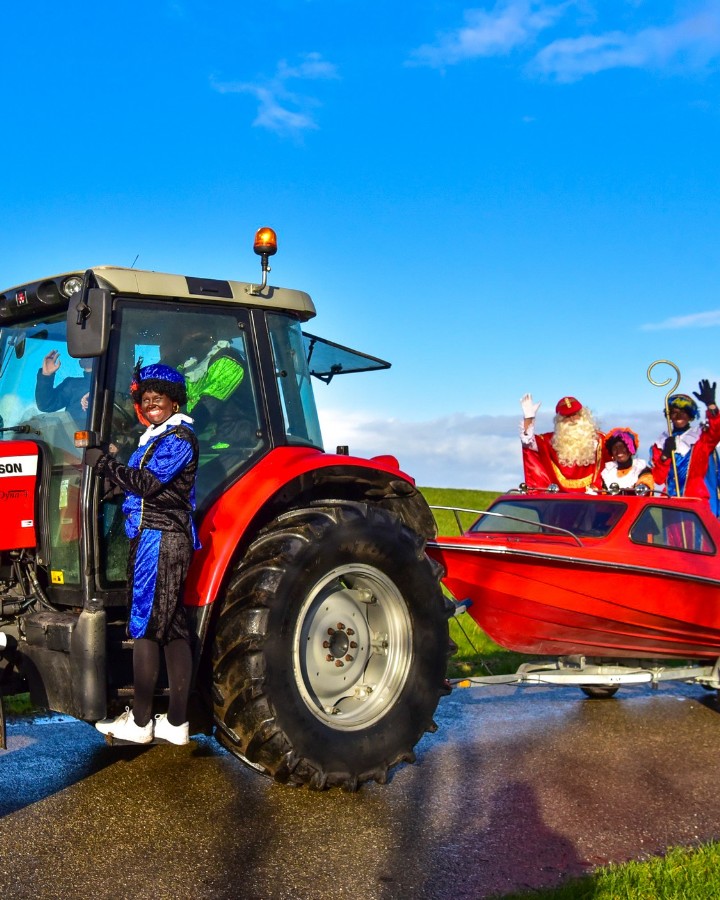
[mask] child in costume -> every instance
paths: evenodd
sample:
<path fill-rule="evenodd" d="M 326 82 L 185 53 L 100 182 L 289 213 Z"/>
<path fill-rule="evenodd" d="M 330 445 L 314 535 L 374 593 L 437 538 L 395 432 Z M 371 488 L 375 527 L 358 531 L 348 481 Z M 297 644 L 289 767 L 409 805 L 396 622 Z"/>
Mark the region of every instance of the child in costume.
<path fill-rule="evenodd" d="M 128 628 L 133 644 L 134 706 L 116 718 L 97 722 L 96 729 L 117 739 L 146 744 L 156 738 L 179 745 L 189 742 L 187 708 L 192 668 L 189 628 L 181 594 L 194 549 L 199 547 L 191 514 L 195 507 L 195 480 L 198 462 L 198 444 L 192 428 L 193 420 L 178 410 L 187 401 L 184 377 L 176 370 L 160 363 L 137 369 L 130 391 L 140 421 L 148 426 L 127 465 L 96 448 L 86 450 L 85 460 L 97 473 L 125 490 L 125 529 L 130 542 L 128 565 L 128 593 L 131 607 Z M 164 653 L 169 683 L 169 706 L 167 715 L 152 716 L 152 700 L 159 672 L 161 645 Z"/>
<path fill-rule="evenodd" d="M 654 486 L 651 470 L 646 461 L 635 457 L 639 446 L 639 439 L 637 433 L 626 427 L 612 429 L 605 435 L 605 448 L 611 459 L 605 463 L 602 472 L 603 485 L 606 489 L 615 484 L 622 490 L 631 490 L 639 483 L 644 484 L 652 490 Z"/>

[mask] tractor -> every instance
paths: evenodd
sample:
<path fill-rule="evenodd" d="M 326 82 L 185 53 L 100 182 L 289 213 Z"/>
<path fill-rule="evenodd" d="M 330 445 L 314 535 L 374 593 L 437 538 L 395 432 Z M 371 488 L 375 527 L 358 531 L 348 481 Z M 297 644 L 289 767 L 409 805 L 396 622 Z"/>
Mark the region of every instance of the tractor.
<path fill-rule="evenodd" d="M 33 705 L 93 723 L 133 702 L 132 643 L 127 631 L 127 544 L 120 497 L 83 462 L 83 448 L 101 446 L 127 460 L 142 431 L 128 394 L 135 365 L 163 361 L 187 370 L 205 365 L 217 354 L 231 355 L 242 368 L 242 380 L 227 397 L 217 391 L 211 411 L 195 420 L 200 448 L 195 519 L 200 541 L 183 592 L 194 635 L 190 732 L 211 734 L 237 758 L 281 783 L 354 791 L 365 781 L 385 782 L 393 765 L 414 759 L 413 749 L 424 732 L 435 730 L 433 718 L 440 697 L 447 692 L 448 620 L 453 608 L 440 589 L 441 567 L 425 553 L 436 531 L 433 515 L 414 482 L 391 454 L 361 459 L 342 446 L 325 453 L 311 379 L 328 382 L 340 375 L 388 367 L 389 363 L 303 331 L 316 309 L 307 292 L 268 285 L 269 258 L 278 248 L 273 229 L 259 229 L 254 244 L 262 265 L 260 284 L 99 266 L 29 282 L 0 292 L 0 746 L 7 746 L 2 697 L 28 692 Z M 156 700 L 161 707 L 168 685 L 161 675 Z"/>

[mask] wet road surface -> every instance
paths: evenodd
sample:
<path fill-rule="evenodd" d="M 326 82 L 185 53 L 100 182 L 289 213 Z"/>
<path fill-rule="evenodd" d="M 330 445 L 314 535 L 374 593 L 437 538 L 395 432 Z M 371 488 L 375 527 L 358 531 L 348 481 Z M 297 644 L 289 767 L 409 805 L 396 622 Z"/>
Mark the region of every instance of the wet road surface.
<path fill-rule="evenodd" d="M 441 729 L 419 743 L 417 765 L 400 767 L 386 786 L 368 785 L 356 794 L 283 788 L 248 770 L 209 738 L 197 738 L 188 747 L 110 748 L 90 726 L 62 717 L 9 720 L 7 752 L 0 751 L 0 891 L 7 898 L 133 897 L 182 899 L 191 897 L 296 900 L 328 898 L 481 898 L 529 887 L 553 886 L 602 864 L 660 853 L 669 846 L 690 845 L 720 836 L 720 792 L 716 789 L 720 712 L 715 696 L 695 686 L 663 684 L 657 691 L 642 687 L 625 688 L 611 701 L 587 701 L 577 688 L 493 686 L 458 689 L 442 701 L 436 718 Z"/>

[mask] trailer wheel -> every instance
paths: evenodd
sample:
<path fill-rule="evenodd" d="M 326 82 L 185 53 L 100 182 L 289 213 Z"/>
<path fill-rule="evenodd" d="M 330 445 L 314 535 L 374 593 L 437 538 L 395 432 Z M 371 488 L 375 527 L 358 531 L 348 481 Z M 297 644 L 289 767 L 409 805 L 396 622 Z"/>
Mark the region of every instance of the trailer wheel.
<path fill-rule="evenodd" d="M 619 689 L 619 686 L 606 686 L 599 685 L 595 686 L 582 686 L 581 689 L 586 696 L 591 699 L 610 699 L 616 694 Z"/>
<path fill-rule="evenodd" d="M 213 649 L 213 696 L 217 738 L 236 756 L 278 781 L 305 784 L 317 789 L 338 785 L 350 791 L 369 779 L 385 783 L 389 769 L 401 761 L 414 761 L 413 747 L 425 731 L 434 731 L 433 715 L 440 697 L 448 691 L 445 672 L 451 646 L 447 621 L 452 609 L 439 588 L 440 567 L 426 556 L 422 539 L 388 511 L 364 503 L 328 503 L 283 514 L 263 530 L 235 569 L 216 628 Z"/>

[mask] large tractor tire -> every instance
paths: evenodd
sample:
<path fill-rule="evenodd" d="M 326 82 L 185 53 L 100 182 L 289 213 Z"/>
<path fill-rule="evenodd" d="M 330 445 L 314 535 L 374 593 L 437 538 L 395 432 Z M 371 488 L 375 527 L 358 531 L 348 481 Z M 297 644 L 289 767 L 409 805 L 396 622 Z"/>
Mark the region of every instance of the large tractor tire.
<path fill-rule="evenodd" d="M 215 632 L 213 651 L 213 698 L 217 737 L 233 754 L 274 779 L 319 789 L 338 785 L 350 791 L 369 780 L 385 783 L 389 771 L 397 762 L 414 760 L 413 748 L 425 731 L 435 731 L 433 715 L 441 695 L 447 693 L 446 666 L 451 646 L 447 621 L 452 609 L 439 589 L 440 567 L 426 556 L 422 539 L 390 512 L 368 504 L 337 501 L 288 512 L 270 523 L 250 546 L 231 579 Z"/>

